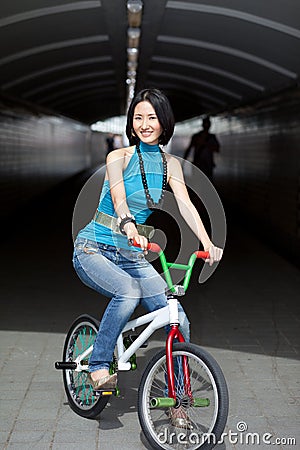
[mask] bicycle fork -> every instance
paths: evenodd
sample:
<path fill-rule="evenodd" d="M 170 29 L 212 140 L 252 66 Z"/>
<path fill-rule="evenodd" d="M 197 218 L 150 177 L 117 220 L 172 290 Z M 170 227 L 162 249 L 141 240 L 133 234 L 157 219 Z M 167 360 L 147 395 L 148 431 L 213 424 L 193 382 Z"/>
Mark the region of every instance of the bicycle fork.
<path fill-rule="evenodd" d="M 184 343 L 185 339 L 179 329 L 179 324 L 177 299 L 173 297 L 168 297 L 170 312 L 170 323 L 171 329 L 168 335 L 166 343 L 166 359 L 167 373 L 168 397 L 156 398 L 151 399 L 150 404 L 152 408 L 156 408 L 179 407 L 182 401 L 183 401 L 186 407 L 188 402 L 189 406 L 200 407 L 206 407 L 210 405 L 210 402 L 208 398 L 194 398 L 192 393 L 189 367 L 188 362 L 188 357 L 183 354 L 177 368 L 174 367 L 173 352 L 173 347 L 174 339 L 178 339 L 179 343 Z M 177 369 L 178 377 L 180 372 L 183 374 L 184 394 L 180 400 L 176 394 L 175 377 L 175 373 Z"/>
<path fill-rule="evenodd" d="M 174 364 L 172 352 L 174 339 L 178 339 L 179 343 L 186 342 L 182 334 L 179 329 L 179 324 L 172 324 L 171 329 L 168 335 L 166 345 L 166 360 L 167 368 L 168 390 L 168 397 L 174 399 L 176 405 L 176 398 L 175 377 Z M 192 395 L 190 381 L 190 376 L 187 358 L 186 356 L 183 356 L 182 361 L 182 366 L 184 385 L 185 394 L 192 400 Z M 180 368 L 177 369 L 180 370 Z"/>
<path fill-rule="evenodd" d="M 167 375 L 166 380 L 168 387 L 168 397 L 160 398 L 152 398 L 151 402 L 151 406 L 155 408 L 160 407 L 171 407 L 178 406 L 179 402 L 176 394 L 175 377 L 175 371 L 172 351 L 173 347 L 174 339 L 176 339 L 181 343 L 185 342 L 185 339 L 179 329 L 179 323 L 177 299 L 171 295 L 168 299 L 170 315 L 170 325 L 171 329 L 167 337 L 166 346 L 166 357 Z M 185 394 L 191 402 L 193 401 L 190 382 L 190 376 L 187 357 L 183 355 L 182 362 L 182 367 L 175 368 L 180 372 L 182 369 Z"/>
<path fill-rule="evenodd" d="M 171 329 L 168 335 L 166 343 L 166 360 L 167 368 L 168 390 L 168 397 L 174 399 L 176 403 L 175 373 L 174 368 L 173 354 L 172 354 L 174 339 L 176 339 L 181 343 L 186 342 L 182 334 L 179 329 L 179 324 L 178 305 L 177 298 L 170 295 L 168 299 L 170 314 L 170 323 Z M 182 361 L 182 368 L 185 394 L 192 400 L 192 396 L 190 382 L 190 377 L 187 358 L 186 356 L 183 356 Z M 182 369 L 179 366 L 178 370 Z"/>

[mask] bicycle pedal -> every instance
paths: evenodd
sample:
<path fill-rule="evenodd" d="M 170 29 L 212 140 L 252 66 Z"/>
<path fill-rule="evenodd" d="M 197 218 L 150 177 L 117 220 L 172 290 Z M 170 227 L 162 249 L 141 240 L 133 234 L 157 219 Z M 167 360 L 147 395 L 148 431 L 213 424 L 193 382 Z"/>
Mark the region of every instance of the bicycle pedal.
<path fill-rule="evenodd" d="M 109 390 L 105 389 L 107 390 L 95 390 L 93 391 L 96 397 L 100 397 L 105 396 L 116 395 L 117 397 L 117 394 L 118 390 L 116 389 Z"/>

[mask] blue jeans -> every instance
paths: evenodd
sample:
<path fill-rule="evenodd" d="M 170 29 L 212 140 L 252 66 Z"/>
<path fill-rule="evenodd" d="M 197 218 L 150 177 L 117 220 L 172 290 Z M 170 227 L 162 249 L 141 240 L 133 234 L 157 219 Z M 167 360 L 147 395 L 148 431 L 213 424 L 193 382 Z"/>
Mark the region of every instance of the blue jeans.
<path fill-rule="evenodd" d="M 127 250 L 85 239 L 77 238 L 74 250 L 73 265 L 82 282 L 99 293 L 111 299 L 103 315 L 95 341 L 93 351 L 89 361 L 89 368 L 91 372 L 101 369 L 108 369 L 113 358 L 113 354 L 117 339 L 136 307 L 140 304 L 149 312 L 159 309 L 167 305 L 167 299 L 165 293 L 166 283 L 147 260 L 142 252 Z M 179 311 L 180 329 L 186 340 L 189 341 L 189 322 L 181 305 L 179 303 Z"/>

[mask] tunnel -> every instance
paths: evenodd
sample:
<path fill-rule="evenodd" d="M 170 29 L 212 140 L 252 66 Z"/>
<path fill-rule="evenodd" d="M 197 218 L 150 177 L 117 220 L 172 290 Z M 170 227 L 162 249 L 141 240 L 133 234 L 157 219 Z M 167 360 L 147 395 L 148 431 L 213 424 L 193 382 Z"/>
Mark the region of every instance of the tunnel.
<path fill-rule="evenodd" d="M 300 136 L 300 4 L 292 0 L 228 0 L 83 0 L 71 1 L 3 0 L 0 7 L 0 151 L 2 246 L 1 272 L 2 302 L 0 321 L 2 363 L 1 371 L 6 387 L 1 390 L 4 407 L 1 434 L 5 448 L 21 445 L 25 448 L 102 448 L 149 448 L 140 435 L 135 404 L 140 372 L 120 380 L 125 400 L 115 399 L 97 424 L 83 422 L 66 409 L 61 379 L 51 363 L 60 356 L 68 326 L 79 314 L 88 313 L 100 319 L 107 302 L 82 284 L 73 269 L 74 212 L 80 201 L 87 207 L 78 221 L 85 225 L 92 217 L 103 178 L 107 149 L 107 139 L 113 132 L 121 136 L 128 106 L 133 95 L 144 88 L 162 89 L 170 101 L 175 117 L 175 133 L 166 151 L 182 160 L 193 135 L 201 129 L 202 118 L 209 117 L 220 147 L 215 159 L 213 184 L 225 213 L 227 233 L 223 259 L 214 274 L 203 284 L 198 283 L 199 267 L 192 278 L 190 298 L 184 305 L 190 319 L 195 342 L 211 350 L 222 366 L 229 386 L 231 404 L 227 429 L 236 431 L 237 423 L 244 421 L 251 432 L 269 433 L 280 439 L 300 439 L 299 430 L 300 160 L 299 154 Z M 180 233 L 174 220 L 154 215 L 154 224 L 170 242 L 175 237 L 176 244 L 165 247 L 172 259 L 180 245 Z M 237 448 L 228 438 L 217 446 L 220 450 Z M 95 198 L 91 203 L 81 196 L 87 185 Z M 201 201 L 199 206 L 209 230 L 212 225 Z M 90 433 L 85 443 L 81 435 L 86 428 Z M 147 353 L 142 353 L 141 366 L 147 362 Z M 186 165 L 185 176 L 188 184 L 190 174 Z M 114 129 L 117 118 L 123 124 Z M 160 344 L 154 337 L 154 347 Z M 124 430 L 125 444 L 121 444 Z"/>

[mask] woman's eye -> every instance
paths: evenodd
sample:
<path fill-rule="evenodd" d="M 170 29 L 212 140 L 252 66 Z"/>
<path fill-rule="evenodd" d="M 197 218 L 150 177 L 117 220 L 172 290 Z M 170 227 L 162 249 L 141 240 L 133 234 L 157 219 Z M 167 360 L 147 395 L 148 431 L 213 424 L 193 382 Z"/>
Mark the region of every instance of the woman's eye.
<path fill-rule="evenodd" d="M 133 118 L 135 119 L 133 120 L 138 121 L 142 120 L 144 119 L 140 116 L 138 116 Z M 157 117 L 155 116 L 152 116 L 148 117 L 148 120 L 157 120 Z"/>

